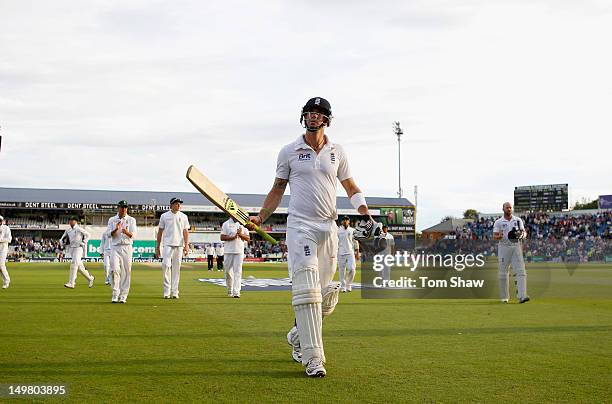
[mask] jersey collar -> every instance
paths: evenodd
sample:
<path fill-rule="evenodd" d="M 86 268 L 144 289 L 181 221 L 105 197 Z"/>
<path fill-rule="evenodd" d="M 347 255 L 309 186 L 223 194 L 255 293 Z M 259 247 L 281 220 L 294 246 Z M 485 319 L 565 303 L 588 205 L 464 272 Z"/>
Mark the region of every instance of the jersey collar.
<path fill-rule="evenodd" d="M 305 149 L 308 150 L 313 150 L 312 147 L 307 144 L 304 139 L 304 135 L 302 134 L 296 139 L 295 144 L 295 150 Z M 324 135 L 326 142 L 322 149 L 320 150 L 322 151 L 329 147 L 329 148 L 333 149 L 335 148 L 335 144 L 330 141 L 327 135 Z"/>

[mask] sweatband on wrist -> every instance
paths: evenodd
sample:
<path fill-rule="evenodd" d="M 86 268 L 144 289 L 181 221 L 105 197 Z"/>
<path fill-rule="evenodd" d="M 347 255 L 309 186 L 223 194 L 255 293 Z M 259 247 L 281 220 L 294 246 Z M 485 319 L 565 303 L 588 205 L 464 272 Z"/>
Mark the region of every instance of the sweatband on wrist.
<path fill-rule="evenodd" d="M 365 206 L 367 209 L 367 205 L 366 200 L 363 193 L 359 192 L 360 193 L 355 193 L 352 197 L 351 195 L 350 201 L 353 207 L 357 210 L 358 210 L 360 206 Z"/>

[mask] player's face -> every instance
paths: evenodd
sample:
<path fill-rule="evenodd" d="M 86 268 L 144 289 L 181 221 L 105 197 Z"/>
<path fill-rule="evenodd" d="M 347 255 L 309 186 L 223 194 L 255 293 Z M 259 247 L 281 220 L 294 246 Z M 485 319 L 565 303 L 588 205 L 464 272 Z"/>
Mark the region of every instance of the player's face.
<path fill-rule="evenodd" d="M 124 217 L 127 213 L 128 209 L 127 207 L 119 207 L 118 209 L 118 213 L 120 217 Z"/>
<path fill-rule="evenodd" d="M 69 220 L 69 224 L 72 228 L 73 227 L 76 225 L 76 220 Z"/>
<path fill-rule="evenodd" d="M 511 204 L 507 203 L 503 205 L 503 210 L 505 215 L 507 216 L 511 216 L 513 212 L 513 208 Z"/>
<path fill-rule="evenodd" d="M 342 221 L 342 226 L 343 224 L 344 228 L 348 228 L 349 224 L 349 221 L 350 220 L 346 219 Z"/>
<path fill-rule="evenodd" d="M 181 207 L 181 203 L 180 202 L 176 202 L 171 205 L 171 210 L 174 211 L 179 211 Z"/>
<path fill-rule="evenodd" d="M 304 119 L 307 125 L 311 127 L 315 127 L 319 126 L 325 122 L 327 122 L 327 118 L 325 114 L 321 111 L 313 110 L 315 111 L 305 112 L 304 115 Z"/>

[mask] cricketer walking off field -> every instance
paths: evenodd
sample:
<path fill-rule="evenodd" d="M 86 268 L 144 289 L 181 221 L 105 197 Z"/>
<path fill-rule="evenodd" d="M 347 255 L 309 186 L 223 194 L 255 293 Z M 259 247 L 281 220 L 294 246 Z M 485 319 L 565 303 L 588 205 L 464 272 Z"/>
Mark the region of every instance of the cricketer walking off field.
<path fill-rule="evenodd" d="M 340 286 L 342 292 L 352 292 L 352 287 L 351 286 L 355 276 L 356 271 L 356 267 L 354 245 L 354 229 L 348 225 L 350 221 L 349 216 L 344 216 L 341 225 L 338 229 L 338 262 Z"/>
<path fill-rule="evenodd" d="M 236 298 L 240 298 L 242 275 L 242 267 L 244 256 L 244 252 L 245 242 L 251 241 L 248 230 L 243 226 L 232 218 L 222 224 L 220 239 L 225 243 L 224 254 L 224 264 L 226 283 L 228 295 Z"/>
<path fill-rule="evenodd" d="M 111 238 L 111 267 L 113 279 L 112 288 L 112 303 L 126 303 L 130 287 L 133 250 L 133 240 L 137 231 L 136 220 L 132 217 L 128 215 L 128 205 L 127 201 L 123 200 L 118 203 L 118 213 L 109 219 L 108 223 L 107 232 Z"/>
<path fill-rule="evenodd" d="M 379 238 L 385 239 L 385 248 L 379 253 L 381 256 L 394 255 L 395 253 L 395 241 L 393 236 L 388 231 L 388 226 L 383 224 L 381 233 Z M 385 280 L 391 280 L 391 274 L 392 266 L 387 265 L 386 260 L 382 259 L 382 263 L 383 267 L 382 272 L 382 278 Z"/>
<path fill-rule="evenodd" d="M 336 197 L 338 179 L 346 191 L 354 208 L 367 217 L 367 223 L 374 223 L 369 214 L 364 195 L 352 179 L 346 154 L 342 146 L 332 143 L 323 130 L 332 120 L 331 107 L 328 101 L 319 96 L 309 100 L 302 109 L 300 120 L 307 132 L 282 148 L 278 156 L 276 174 L 273 187 L 268 194 L 258 215 L 250 217 L 250 221 L 257 225 L 265 221 L 277 208 L 288 183 L 291 191 L 287 225 L 287 242 L 292 283 L 292 303 L 297 324 L 289 332 L 287 337 L 292 349 L 292 359 L 300 361 L 306 368 L 306 374 L 311 377 L 321 377 L 326 376 L 324 347 L 322 335 L 322 319 L 332 313 L 338 300 L 339 284 L 332 281 L 336 268 L 338 247 Z"/>
<path fill-rule="evenodd" d="M 189 248 L 189 229 L 190 227 L 187 215 L 180 211 L 181 205 L 184 202 L 179 198 L 174 197 L 170 201 L 171 210 L 166 212 L 161 215 L 158 228 L 156 250 L 156 257 L 162 257 L 163 296 L 166 300 L 170 298 L 179 299 L 180 270 L 183 256 L 188 254 Z M 160 249 L 163 243 L 163 254 L 160 254 Z"/>
<path fill-rule="evenodd" d="M 65 231 L 60 239 L 60 246 L 68 245 L 68 249 L 71 256 L 71 262 L 68 282 L 63 286 L 72 289 L 76 286 L 77 270 L 88 280 L 88 286 L 93 288 L 94 276 L 90 274 L 83 264 L 82 259 L 90 234 L 78 225 L 76 216 L 69 219 L 69 228 L 65 230 Z"/>
<path fill-rule="evenodd" d="M 495 221 L 493 228 L 493 236 L 494 240 L 499 240 L 498 247 L 498 258 L 499 272 L 500 294 L 501 301 L 505 303 L 509 302 L 509 267 L 511 267 L 516 280 L 517 291 L 519 303 L 524 303 L 530 300 L 527 294 L 527 288 L 526 273 L 523 255 L 521 240 L 525 238 L 525 228 L 521 218 L 513 215 L 513 208 L 511 203 L 507 202 L 503 205 L 504 216 Z"/>
<path fill-rule="evenodd" d="M 4 218 L 0 215 L 0 274 L 2 278 L 2 289 L 7 289 L 10 284 L 10 277 L 6 265 L 6 261 L 8 253 L 8 244 L 12 241 L 12 237 L 10 228 L 4 223 Z"/>

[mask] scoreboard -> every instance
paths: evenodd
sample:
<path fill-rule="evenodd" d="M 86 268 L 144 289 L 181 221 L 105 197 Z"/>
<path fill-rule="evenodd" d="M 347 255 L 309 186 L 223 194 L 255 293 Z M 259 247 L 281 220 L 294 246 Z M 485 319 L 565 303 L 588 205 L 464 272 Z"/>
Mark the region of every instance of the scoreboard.
<path fill-rule="evenodd" d="M 523 186 L 515 187 L 514 194 L 514 210 L 523 212 L 526 211 L 532 212 L 539 211 L 559 211 L 568 209 L 568 184 L 552 184 L 546 185 Z"/>

